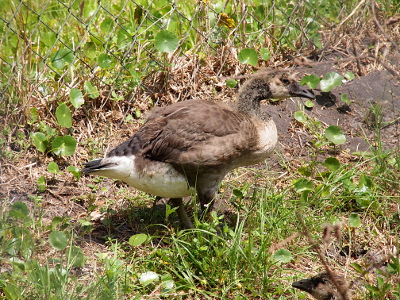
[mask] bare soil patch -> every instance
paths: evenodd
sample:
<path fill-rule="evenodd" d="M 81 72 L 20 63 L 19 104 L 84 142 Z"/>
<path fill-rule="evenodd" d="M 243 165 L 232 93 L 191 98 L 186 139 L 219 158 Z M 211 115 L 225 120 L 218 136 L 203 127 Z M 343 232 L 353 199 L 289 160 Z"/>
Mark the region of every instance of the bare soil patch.
<path fill-rule="evenodd" d="M 346 135 L 347 142 L 340 149 L 351 153 L 361 151 L 371 151 L 375 144 L 376 138 L 377 126 L 381 126 L 381 139 L 384 149 L 394 149 L 399 147 L 400 122 L 400 83 L 386 71 L 377 71 L 362 77 L 358 77 L 351 81 L 346 83 L 329 93 L 316 92 L 316 105 L 307 111 L 308 115 L 321 121 L 327 126 L 332 125 L 338 125 Z M 298 127 L 293 118 L 293 113 L 299 110 L 298 102 L 289 100 L 276 105 L 269 106 L 268 110 L 273 114 L 279 133 L 280 143 L 286 156 L 305 159 L 308 155 L 307 146 L 311 138 L 310 134 Z M 313 68 L 312 73 L 324 75 L 330 69 L 324 68 Z M 352 103 L 348 105 L 341 101 L 341 94 L 346 94 Z M 374 114 L 375 109 L 380 109 L 382 120 L 377 120 L 378 115 Z M 327 152 L 324 156 L 328 156 L 332 154 Z"/>

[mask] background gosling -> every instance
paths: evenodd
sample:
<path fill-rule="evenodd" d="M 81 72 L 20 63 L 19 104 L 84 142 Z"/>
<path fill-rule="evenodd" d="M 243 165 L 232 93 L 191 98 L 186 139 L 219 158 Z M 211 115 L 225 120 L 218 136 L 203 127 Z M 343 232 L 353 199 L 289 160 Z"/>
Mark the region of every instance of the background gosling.
<path fill-rule="evenodd" d="M 350 295 L 347 282 L 343 277 L 338 275 L 334 275 L 335 284 L 329 274 L 324 272 L 308 279 L 303 279 L 299 281 L 293 283 L 292 286 L 308 293 L 316 299 L 319 300 L 344 300 L 342 295 L 346 294 L 347 298 L 345 299 L 350 299 Z M 342 293 L 338 292 L 337 284 L 342 291 Z"/>

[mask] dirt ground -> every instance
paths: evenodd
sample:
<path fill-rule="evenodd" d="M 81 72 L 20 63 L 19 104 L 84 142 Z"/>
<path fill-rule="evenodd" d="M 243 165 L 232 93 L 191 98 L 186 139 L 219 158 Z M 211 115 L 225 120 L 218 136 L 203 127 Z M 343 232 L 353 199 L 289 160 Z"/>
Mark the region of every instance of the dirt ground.
<path fill-rule="evenodd" d="M 377 71 L 362 77 L 357 77 L 353 80 L 342 84 L 342 86 L 333 89 L 329 94 L 315 90 L 316 97 L 315 106 L 306 110 L 306 114 L 321 121 L 326 125 L 338 125 L 346 136 L 346 143 L 341 146 L 341 150 L 352 152 L 365 151 L 370 151 L 375 142 L 375 135 L 377 131 L 377 122 L 382 122 L 381 137 L 383 149 L 394 149 L 400 147 L 399 137 L 400 133 L 400 83 L 386 71 Z M 306 146 L 310 140 L 310 136 L 306 131 L 293 129 L 293 113 L 299 110 L 298 102 L 290 100 L 268 107 L 271 112 L 277 125 L 281 145 L 286 156 L 303 158 L 309 155 Z M 341 72 L 326 66 L 312 69 L 312 73 L 322 76 L 331 71 Z M 347 106 L 341 99 L 341 94 L 346 94 L 352 103 Z M 381 107 L 382 120 L 377 119 L 373 111 Z"/>

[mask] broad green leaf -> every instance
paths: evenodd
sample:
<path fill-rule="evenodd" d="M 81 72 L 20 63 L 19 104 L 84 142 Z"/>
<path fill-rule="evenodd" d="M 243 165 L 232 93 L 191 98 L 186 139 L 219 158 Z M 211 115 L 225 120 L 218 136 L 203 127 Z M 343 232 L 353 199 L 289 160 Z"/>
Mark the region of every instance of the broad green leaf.
<path fill-rule="evenodd" d="M 139 80 L 140 82 L 142 76 L 142 72 L 140 72 L 140 71 L 137 67 L 137 66 L 132 64 L 131 67 L 128 68 L 129 71 L 132 76 L 133 80 L 134 78 L 135 83 L 139 83 Z"/>
<path fill-rule="evenodd" d="M 303 85 L 307 84 L 310 89 L 312 89 L 316 88 L 319 83 L 320 83 L 321 79 L 317 76 L 313 74 L 311 75 L 306 75 L 301 79 L 300 84 Z"/>
<path fill-rule="evenodd" d="M 53 247 L 58 250 L 62 250 L 65 249 L 68 244 L 68 241 L 66 236 L 63 232 L 59 231 L 54 231 L 50 233 L 49 237 L 49 241 L 52 247 Z"/>
<path fill-rule="evenodd" d="M 12 208 L 9 213 L 12 217 L 23 219 L 24 218 L 28 215 L 28 209 L 27 204 L 21 201 L 17 201 L 19 202 L 15 202 L 12 206 Z"/>
<path fill-rule="evenodd" d="M 31 138 L 32 138 L 34 144 L 38 150 L 39 151 L 43 153 L 45 152 L 47 148 L 49 143 L 46 136 L 42 133 L 40 132 L 36 132 L 31 134 Z"/>
<path fill-rule="evenodd" d="M 171 32 L 166 30 L 161 30 L 163 31 L 158 32 L 156 36 L 155 37 L 155 47 L 158 51 L 163 52 L 169 53 L 175 51 L 178 46 L 179 42 L 177 38 L 174 33 Z"/>
<path fill-rule="evenodd" d="M 309 191 L 307 192 L 314 191 L 314 184 L 310 181 L 304 178 L 301 178 L 297 180 L 296 181 L 294 184 L 294 188 L 296 192 L 301 193 L 304 191 Z"/>
<path fill-rule="evenodd" d="M 40 176 L 37 181 L 37 187 L 39 191 L 40 192 L 42 192 L 46 191 L 46 187 L 47 185 L 46 180 L 44 176 Z"/>
<path fill-rule="evenodd" d="M 297 170 L 301 175 L 306 176 L 311 176 L 312 174 L 309 167 L 303 166 L 304 167 L 299 167 Z"/>
<path fill-rule="evenodd" d="M 348 99 L 347 94 L 343 94 L 341 95 L 341 99 L 344 103 L 348 104 L 351 104 L 351 101 Z"/>
<path fill-rule="evenodd" d="M 88 97 L 94 99 L 98 98 L 100 94 L 97 88 L 89 81 L 85 81 L 84 85 L 84 89 L 85 95 L 86 93 Z"/>
<path fill-rule="evenodd" d="M 102 260 L 106 260 L 109 255 L 108 253 L 98 253 L 96 254 L 98 258 Z"/>
<path fill-rule="evenodd" d="M 355 76 L 353 72 L 346 72 L 344 75 L 345 78 L 350 81 L 354 79 Z"/>
<path fill-rule="evenodd" d="M 137 5 L 136 5 L 133 17 L 133 21 L 134 20 L 136 24 L 140 24 L 143 16 L 144 11 L 142 7 L 143 6 Z"/>
<path fill-rule="evenodd" d="M 356 213 L 352 213 L 349 217 L 349 225 L 352 227 L 357 228 L 361 226 L 361 220 L 358 214 Z"/>
<path fill-rule="evenodd" d="M 338 170 L 340 167 L 340 163 L 337 158 L 332 157 L 328 157 L 325 161 L 324 164 L 329 170 L 334 171 Z"/>
<path fill-rule="evenodd" d="M 48 47 L 52 47 L 55 43 L 57 39 L 57 37 L 55 33 L 51 31 L 47 31 L 41 35 L 42 39 L 40 40 Z"/>
<path fill-rule="evenodd" d="M 227 81 L 225 82 L 227 86 L 231 88 L 235 88 L 236 87 L 238 83 L 237 80 L 233 79 L 227 79 L 229 80 L 225 80 Z"/>
<path fill-rule="evenodd" d="M 322 39 L 322 35 L 319 33 L 315 33 L 313 36 L 313 42 L 315 46 L 319 49 L 322 49 L 323 48 Z"/>
<path fill-rule="evenodd" d="M 341 131 L 340 127 L 335 125 L 330 125 L 325 131 L 325 135 L 328 140 L 333 143 L 337 145 L 340 145 L 345 143 L 346 142 L 346 138 L 342 131 Z"/>
<path fill-rule="evenodd" d="M 59 169 L 58 164 L 53 161 L 51 161 L 48 165 L 47 169 L 50 173 L 59 174 L 61 173 Z"/>
<path fill-rule="evenodd" d="M 314 106 L 314 102 L 309 99 L 303 104 L 308 108 L 312 108 Z"/>
<path fill-rule="evenodd" d="M 399 257 L 395 257 L 393 255 L 391 259 L 392 261 L 393 262 L 388 262 L 387 271 L 392 275 L 396 274 L 396 273 L 400 275 L 400 261 Z"/>
<path fill-rule="evenodd" d="M 60 125 L 64 127 L 69 128 L 72 126 L 72 115 L 70 110 L 68 106 L 64 103 L 63 103 L 59 105 L 56 110 L 56 117 L 59 124 Z"/>
<path fill-rule="evenodd" d="M 80 222 L 82 226 L 92 226 L 93 224 L 93 223 L 87 220 L 85 220 L 81 219 L 80 221 L 79 219 L 79 224 Z"/>
<path fill-rule="evenodd" d="M 368 284 L 363 285 L 371 292 L 372 292 L 373 295 L 379 295 L 380 293 L 380 289 L 378 287 Z"/>
<path fill-rule="evenodd" d="M 287 263 L 291 261 L 293 257 L 290 251 L 286 249 L 280 249 L 276 251 L 275 252 L 272 256 L 272 260 L 276 262 L 285 263 Z"/>
<path fill-rule="evenodd" d="M 85 263 L 86 259 L 86 257 L 81 249 L 82 248 L 80 248 L 76 246 L 72 246 L 68 248 L 66 252 L 67 261 L 68 265 L 70 265 L 74 267 L 83 267 Z"/>
<path fill-rule="evenodd" d="M 63 218 L 58 216 L 55 216 L 52 220 L 52 228 L 56 228 L 55 227 L 63 222 Z"/>
<path fill-rule="evenodd" d="M 54 139 L 52 143 L 52 150 L 56 155 L 65 156 L 69 156 L 73 154 L 74 154 L 76 147 L 76 141 L 72 136 L 66 135 L 68 136 L 59 136 Z"/>
<path fill-rule="evenodd" d="M 125 123 L 132 123 L 133 119 L 133 116 L 130 114 L 128 114 L 125 119 Z"/>
<path fill-rule="evenodd" d="M 175 282 L 171 279 L 169 280 L 164 280 L 162 281 L 162 285 L 163 289 L 162 292 L 167 292 L 175 288 Z"/>
<path fill-rule="evenodd" d="M 100 68 L 105 69 L 111 68 L 114 67 L 115 64 L 112 58 L 107 54 L 103 53 L 99 55 L 98 60 L 98 64 Z"/>
<path fill-rule="evenodd" d="M 86 42 L 83 47 L 83 49 L 85 56 L 86 57 L 91 60 L 93 61 L 97 59 L 98 53 L 96 43 L 92 42 Z"/>
<path fill-rule="evenodd" d="M 11 257 L 9 261 L 12 266 L 13 264 L 13 266 L 18 268 L 19 270 L 24 271 L 26 269 L 25 264 L 26 264 L 25 261 L 22 260 L 17 257 Z M 23 299 L 22 297 L 21 299 Z"/>
<path fill-rule="evenodd" d="M 144 243 L 148 239 L 148 235 L 146 234 L 138 234 L 131 236 L 129 239 L 129 244 L 132 246 L 138 246 Z"/>
<path fill-rule="evenodd" d="M 373 183 L 370 177 L 364 174 L 362 174 L 359 179 L 359 182 L 356 191 L 359 192 L 364 192 L 370 190 L 372 187 Z"/>
<path fill-rule="evenodd" d="M 124 96 L 122 94 L 118 93 L 115 93 L 117 92 L 113 90 L 112 92 L 111 90 L 111 95 L 110 99 L 114 101 L 119 101 L 124 99 Z M 150 97 L 149 99 L 151 99 Z"/>
<path fill-rule="evenodd" d="M 135 118 L 138 119 L 141 117 L 141 112 L 139 108 L 136 108 L 135 113 Z"/>
<path fill-rule="evenodd" d="M 49 127 L 51 126 L 45 125 L 45 129 L 47 138 L 49 141 L 49 137 L 53 137 L 57 133 L 56 129 Z"/>
<path fill-rule="evenodd" d="M 243 198 L 244 196 L 243 192 L 239 189 L 233 189 L 233 192 L 232 190 L 233 195 L 239 198 Z"/>
<path fill-rule="evenodd" d="M 294 118 L 298 121 L 302 123 L 305 123 L 307 119 L 307 118 L 304 113 L 303 111 L 298 111 L 294 113 Z"/>
<path fill-rule="evenodd" d="M 57 51 L 51 56 L 51 62 L 54 67 L 58 69 L 63 69 L 67 64 L 71 64 L 72 63 L 74 59 L 74 55 L 72 51 L 64 48 Z"/>
<path fill-rule="evenodd" d="M 88 19 L 92 17 L 96 12 L 98 6 L 98 2 L 96 1 L 87 1 L 83 2 L 83 15 L 84 19 Z M 81 8 L 82 10 L 82 7 Z"/>
<path fill-rule="evenodd" d="M 122 48 L 127 45 L 130 40 L 129 37 L 129 35 L 125 30 L 121 29 L 117 31 L 117 44 L 118 48 Z"/>
<path fill-rule="evenodd" d="M 308 17 L 305 21 L 306 21 L 307 27 L 306 25 L 307 31 L 308 32 L 317 32 L 315 31 L 319 30 L 320 26 L 318 22 L 313 18 Z"/>
<path fill-rule="evenodd" d="M 36 107 L 31 107 L 29 111 L 30 111 L 30 116 L 29 114 L 30 120 L 31 118 L 30 124 L 34 124 L 33 123 L 37 122 L 39 115 L 38 111 Z"/>
<path fill-rule="evenodd" d="M 320 83 L 321 90 L 324 92 L 328 92 L 332 90 L 335 87 L 337 87 L 341 85 L 343 80 L 343 77 L 337 73 L 335 72 L 330 72 L 325 75 L 324 79 L 321 80 Z"/>
<path fill-rule="evenodd" d="M 269 60 L 271 56 L 269 49 L 265 48 L 261 48 L 260 53 L 262 59 L 265 60 Z"/>
<path fill-rule="evenodd" d="M 243 64 L 249 64 L 255 67 L 258 63 L 258 55 L 256 51 L 252 48 L 246 48 L 242 50 L 241 50 L 238 55 L 238 60 Z"/>
<path fill-rule="evenodd" d="M 144 286 L 148 286 L 146 285 L 153 283 L 151 282 L 157 281 L 159 280 L 159 276 L 157 273 L 150 271 L 148 272 L 147 272 L 140 274 L 139 278 L 139 282 Z"/>
<path fill-rule="evenodd" d="M 74 108 L 78 108 L 84 104 L 84 98 L 82 93 L 79 89 L 75 88 L 74 88 L 70 90 L 70 100 Z"/>
<path fill-rule="evenodd" d="M 10 282 L 6 283 L 4 283 L 2 289 L 4 293 L 5 299 L 22 299 L 26 298 L 26 295 L 24 294 L 24 290 L 22 290 L 20 284 L 14 284 Z"/>
<path fill-rule="evenodd" d="M 67 171 L 71 172 L 74 175 L 75 179 L 79 181 L 81 177 L 82 173 L 81 173 L 80 169 L 74 166 L 68 166 L 67 169 Z"/>
<path fill-rule="evenodd" d="M 100 27 L 100 28 L 103 34 L 107 34 L 110 33 L 114 26 L 114 20 L 108 17 L 107 17 L 101 22 Z"/>

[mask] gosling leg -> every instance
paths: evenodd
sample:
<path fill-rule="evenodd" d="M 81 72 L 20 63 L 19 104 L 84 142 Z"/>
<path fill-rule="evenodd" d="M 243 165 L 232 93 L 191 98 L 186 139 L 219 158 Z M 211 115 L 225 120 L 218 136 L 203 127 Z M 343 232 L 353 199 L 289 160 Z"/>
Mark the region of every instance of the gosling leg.
<path fill-rule="evenodd" d="M 175 207 L 177 207 L 177 209 L 176 211 L 183 227 L 186 229 L 190 229 L 193 228 L 193 225 L 189 217 L 188 216 L 183 203 L 183 199 L 181 198 L 171 198 L 170 200 Z"/>

